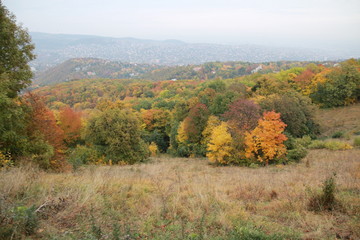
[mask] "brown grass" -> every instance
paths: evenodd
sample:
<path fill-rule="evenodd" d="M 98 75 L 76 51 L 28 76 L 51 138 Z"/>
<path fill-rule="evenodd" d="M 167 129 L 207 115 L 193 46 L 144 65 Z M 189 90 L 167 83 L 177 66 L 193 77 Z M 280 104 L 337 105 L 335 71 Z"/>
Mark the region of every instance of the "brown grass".
<path fill-rule="evenodd" d="M 39 207 L 40 226 L 35 238 L 47 238 L 54 235 L 63 236 L 70 233 L 75 236 L 89 230 L 94 222 L 102 229 L 104 236 L 111 231 L 114 223 L 123 226 L 122 233 L 127 230 L 139 232 L 138 238 L 151 238 L 177 225 L 180 239 L 194 232 L 199 236 L 219 236 L 236 225 L 240 221 L 252 222 L 268 233 L 284 232 L 291 228 L 293 232 L 298 232 L 303 239 L 343 238 L 360 239 L 360 179 L 359 175 L 360 163 L 360 149 L 343 151 L 313 150 L 300 164 L 273 166 L 256 169 L 237 167 L 212 167 L 205 159 L 153 158 L 151 163 L 128 166 L 88 166 L 75 173 L 51 174 L 31 168 L 16 168 L 0 172 L 0 197 L 11 206 L 18 204 L 29 206 L 34 205 Z M 341 211 L 317 213 L 308 210 L 307 204 L 312 195 L 320 191 L 324 180 L 334 172 L 338 173 L 336 179 L 337 189 L 336 196 L 345 209 Z"/>
<path fill-rule="evenodd" d="M 317 118 L 322 128 L 322 136 L 330 136 L 336 132 L 356 132 L 360 131 L 360 103 L 353 105 L 345 107 L 330 109 L 322 109 L 318 110 L 317 114 Z"/>

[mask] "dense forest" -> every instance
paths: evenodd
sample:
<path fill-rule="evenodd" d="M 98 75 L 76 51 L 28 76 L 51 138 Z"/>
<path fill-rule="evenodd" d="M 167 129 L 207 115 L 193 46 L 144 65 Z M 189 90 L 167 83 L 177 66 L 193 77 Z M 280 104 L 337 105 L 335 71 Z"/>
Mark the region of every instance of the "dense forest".
<path fill-rule="evenodd" d="M 69 161 L 74 164 L 97 163 L 131 163 L 144 160 L 150 150 L 152 155 L 159 153 L 169 153 L 176 156 L 188 157 L 193 156 L 207 156 L 211 162 L 218 164 L 234 164 L 241 165 L 262 164 L 297 161 L 306 155 L 306 148 L 310 143 L 310 139 L 314 139 L 320 134 L 320 128 L 314 117 L 317 108 L 326 108 L 350 105 L 359 101 L 360 64 L 358 60 L 351 59 L 329 67 L 313 63 L 273 73 L 262 74 L 256 73 L 245 76 L 220 80 L 180 80 L 160 81 L 120 79 L 85 79 L 48 86 L 37 89 L 33 93 L 48 106 L 47 110 L 54 115 L 54 124 L 68 135 L 78 136 L 71 141 L 63 139 L 69 155 Z M 137 139 L 134 143 L 123 139 Z M 130 130 L 125 127 L 131 125 L 134 129 Z M 134 152 L 129 156 L 124 156 L 130 151 Z M 79 118 L 79 122 L 71 120 Z"/>

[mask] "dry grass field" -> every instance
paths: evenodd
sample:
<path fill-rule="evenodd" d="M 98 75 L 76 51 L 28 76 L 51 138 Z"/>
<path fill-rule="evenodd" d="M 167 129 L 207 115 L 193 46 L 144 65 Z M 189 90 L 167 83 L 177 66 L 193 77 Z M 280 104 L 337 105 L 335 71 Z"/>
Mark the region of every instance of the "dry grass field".
<path fill-rule="evenodd" d="M 317 117 L 322 129 L 322 136 L 331 136 L 333 133 L 338 132 L 350 133 L 350 135 L 355 132 L 360 132 L 360 104 L 355 104 L 355 105 L 330 109 L 322 109 L 318 110 Z"/>
<path fill-rule="evenodd" d="M 241 167 L 217 167 L 209 165 L 206 159 L 154 158 L 148 163 L 130 166 L 87 166 L 74 173 L 48 173 L 29 167 L 14 168 L 0 172 L 0 191 L 1 215 L 3 224 L 12 213 L 20 216 L 7 223 L 9 227 L 18 227 L 17 232 L 26 234 L 28 225 L 37 220 L 38 226 L 29 239 L 360 239 L 360 148 L 343 151 L 314 150 L 299 164 L 272 166 L 254 169 Z M 309 201 L 315 195 L 320 193 L 325 179 L 335 173 L 336 186 L 335 197 L 340 204 L 334 211 L 309 211 Z M 38 218 L 32 219 L 31 208 Z M 5 227 L 0 232 L 6 237 Z M 19 236 L 13 235 L 13 239 Z"/>

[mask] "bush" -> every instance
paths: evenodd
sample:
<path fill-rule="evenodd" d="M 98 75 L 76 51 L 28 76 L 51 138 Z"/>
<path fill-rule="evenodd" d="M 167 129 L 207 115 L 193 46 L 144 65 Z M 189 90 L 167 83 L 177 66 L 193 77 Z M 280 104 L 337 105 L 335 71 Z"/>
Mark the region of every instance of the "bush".
<path fill-rule="evenodd" d="M 323 184 L 322 193 L 314 196 L 310 199 L 309 204 L 309 209 L 313 211 L 331 211 L 335 209 L 336 207 L 340 206 L 339 202 L 336 200 L 335 195 L 336 186 L 335 182 L 335 178 L 336 174 L 332 174 L 334 175 L 330 177 L 325 180 Z"/>
<path fill-rule="evenodd" d="M 23 235 L 28 236 L 34 234 L 37 228 L 38 228 L 39 222 L 38 218 L 36 214 L 36 207 L 34 206 L 30 207 L 22 206 L 13 207 L 9 208 L 10 206 L 5 207 L 2 205 L 0 213 L 1 220 L 0 223 L 0 239 L 23 239 Z"/>
<path fill-rule="evenodd" d="M 288 160 L 291 161 L 299 162 L 302 158 L 306 157 L 307 153 L 308 153 L 307 148 L 311 142 L 311 138 L 308 136 L 303 136 L 305 137 L 295 139 L 290 136 L 288 136 L 288 140 L 285 143 L 287 150 L 288 150 L 287 157 Z"/>
<path fill-rule="evenodd" d="M 338 150 L 343 150 L 352 149 L 352 146 L 344 142 L 338 141 L 328 141 L 314 140 L 309 146 L 310 149 L 321 149 Z"/>
<path fill-rule="evenodd" d="M 10 153 L 5 153 L 5 154 L 1 152 L 0 153 L 0 169 L 4 167 L 4 168 L 12 166 L 13 164 L 12 160 L 11 155 Z"/>
<path fill-rule="evenodd" d="M 288 150 L 287 157 L 287 158 L 289 161 L 293 161 L 298 162 L 306 156 L 308 152 L 306 148 L 299 144 L 296 144 L 293 149 Z"/>
<path fill-rule="evenodd" d="M 331 150 L 343 150 L 352 149 L 352 146 L 348 144 L 343 142 L 333 141 L 328 141 L 330 142 L 325 142 L 325 148 Z"/>
<path fill-rule="evenodd" d="M 332 138 L 342 138 L 344 135 L 344 133 L 340 131 L 336 132 L 332 135 Z"/>
<path fill-rule="evenodd" d="M 151 142 L 151 144 L 149 146 L 149 150 L 152 157 L 156 157 L 154 156 L 158 155 L 159 152 L 157 144 L 153 142 Z"/>
<path fill-rule="evenodd" d="M 353 146 L 356 147 L 360 147 L 360 137 L 356 137 L 353 142 Z"/>
<path fill-rule="evenodd" d="M 315 140 L 307 147 L 310 149 L 321 149 L 325 148 L 325 142 L 320 140 Z"/>
<path fill-rule="evenodd" d="M 80 166 L 85 164 L 89 164 L 93 163 L 94 164 L 98 161 L 99 157 L 100 157 L 98 152 L 95 149 L 84 146 L 78 145 L 77 147 L 70 152 L 68 159 L 69 163 L 72 164 L 74 170 L 75 170 L 80 167 Z"/>

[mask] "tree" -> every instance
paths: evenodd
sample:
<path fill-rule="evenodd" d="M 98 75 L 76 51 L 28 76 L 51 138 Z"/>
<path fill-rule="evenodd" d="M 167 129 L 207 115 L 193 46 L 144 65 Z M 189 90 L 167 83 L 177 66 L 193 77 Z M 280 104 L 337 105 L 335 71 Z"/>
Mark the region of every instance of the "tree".
<path fill-rule="evenodd" d="M 319 133 L 319 126 L 315 120 L 315 116 L 316 106 L 313 105 L 310 98 L 299 93 L 293 91 L 289 91 L 288 93 L 280 95 L 271 95 L 261 100 L 260 104 L 264 111 L 274 111 L 281 114 L 281 119 L 286 125 L 286 132 L 290 134 L 295 137 L 302 137 L 305 135 L 309 135 L 313 137 Z"/>
<path fill-rule="evenodd" d="M 26 106 L 24 106 L 18 96 L 19 92 L 30 84 L 32 75 L 28 62 L 34 59 L 34 55 L 32 52 L 34 48 L 29 35 L 22 27 L 16 24 L 15 16 L 8 11 L 0 0 L 0 152 L 10 152 L 12 156 L 24 155 L 25 151 L 24 147 L 26 142 L 26 123 L 25 119 L 26 111 Z"/>
<path fill-rule="evenodd" d="M 239 99 L 231 104 L 228 111 L 223 114 L 222 116 L 225 120 L 230 122 L 230 124 L 234 126 L 238 129 L 244 131 L 248 131 L 253 129 L 256 127 L 258 119 L 260 118 L 260 107 L 252 101 L 250 100 L 243 99 Z"/>
<path fill-rule="evenodd" d="M 320 81 L 313 83 L 314 86 L 310 96 L 314 102 L 319 104 L 323 107 L 336 107 L 341 106 L 348 105 L 355 102 L 360 99 L 360 71 L 358 70 L 358 66 L 355 65 L 353 61 L 349 60 L 340 64 L 340 68 L 335 68 L 329 73 L 325 75 L 325 81 Z"/>
<path fill-rule="evenodd" d="M 85 141 L 93 146 L 101 155 L 105 156 L 107 162 L 118 163 L 123 162 L 132 164 L 136 162 L 144 161 L 148 156 L 148 148 L 141 138 L 140 123 L 136 115 L 128 109 L 112 108 L 108 108 L 98 113 L 89 120 L 85 130 Z"/>
<path fill-rule="evenodd" d="M 283 142 L 288 138 L 283 134 L 286 124 L 281 121 L 279 113 L 271 112 L 266 112 L 263 114 L 263 118 L 258 121 L 258 126 L 251 132 L 246 134 L 245 138 L 246 150 L 246 157 L 250 158 L 255 159 L 260 162 L 265 162 L 267 166 L 270 160 L 271 161 L 278 159 L 285 156 L 286 152 L 286 148 Z"/>
<path fill-rule="evenodd" d="M 186 134 L 189 141 L 189 142 L 194 143 L 200 143 L 201 139 L 201 134 L 204 129 L 208 119 L 209 113 L 208 109 L 206 105 L 201 103 L 197 103 L 194 107 L 190 109 L 188 116 L 184 119 L 183 124 L 184 130 Z"/>
<path fill-rule="evenodd" d="M 224 122 L 223 121 L 220 125 L 214 128 L 210 138 L 210 140 L 207 146 L 208 153 L 206 155 L 209 159 L 211 162 L 221 164 L 229 164 L 231 160 L 233 150 L 232 144 L 233 140 L 230 133 L 229 132 L 228 128 L 229 128 L 228 124 Z"/>
<path fill-rule="evenodd" d="M 50 167 L 57 170 L 65 170 L 67 165 L 63 155 L 65 148 L 63 140 L 64 140 L 64 131 L 58 126 L 53 112 L 47 108 L 45 104 L 39 96 L 30 93 L 25 96 L 26 103 L 31 110 L 28 115 L 27 135 L 30 141 L 26 150 L 30 153 L 31 158 L 43 168 L 48 168 Z"/>
<path fill-rule="evenodd" d="M 80 112 L 76 112 L 69 107 L 65 107 L 60 111 L 59 116 L 59 125 L 62 130 L 63 130 L 65 137 L 64 135 L 64 140 L 65 142 L 68 146 L 73 145 L 79 140 L 80 136 L 80 132 L 82 125 L 81 117 L 81 113 Z"/>
<path fill-rule="evenodd" d="M 205 128 L 202 133 L 202 144 L 206 146 L 207 146 L 210 141 L 211 137 L 212 134 L 214 129 L 221 124 L 221 122 L 218 117 L 211 115 L 208 120 Z"/>
<path fill-rule="evenodd" d="M 1 80 L 8 82 L 7 89 L 1 89 L 6 91 L 9 98 L 16 98 L 19 92 L 31 83 L 32 73 L 28 63 L 36 57 L 32 52 L 34 48 L 29 35 L 26 30 L 16 24 L 15 16 L 6 9 L 0 1 L 0 50 L 0 75 L 7 75 L 7 78 Z"/>

